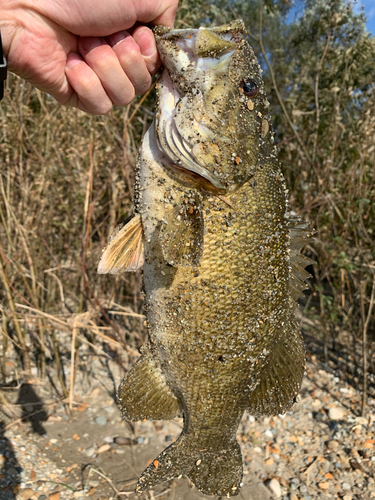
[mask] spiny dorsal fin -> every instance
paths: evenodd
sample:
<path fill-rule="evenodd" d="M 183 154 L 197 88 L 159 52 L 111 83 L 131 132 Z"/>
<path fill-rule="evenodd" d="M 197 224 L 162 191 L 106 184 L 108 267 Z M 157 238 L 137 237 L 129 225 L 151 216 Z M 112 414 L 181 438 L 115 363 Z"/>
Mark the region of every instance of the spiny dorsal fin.
<path fill-rule="evenodd" d="M 160 241 L 164 257 L 169 264 L 176 267 L 180 266 L 184 267 L 195 266 L 199 266 L 203 254 L 204 236 L 204 223 L 203 214 L 200 201 L 197 195 L 189 198 L 187 203 L 183 202 L 175 207 L 164 217 L 160 231 Z"/>
<path fill-rule="evenodd" d="M 98 274 L 120 274 L 129 271 L 135 271 L 141 268 L 144 262 L 144 252 L 143 231 L 140 214 L 133 214 L 132 218 L 123 225 L 115 229 L 110 238 L 109 244 L 104 249 L 98 268 Z"/>
<path fill-rule="evenodd" d="M 288 224 L 290 232 L 290 264 L 291 270 L 289 283 L 292 297 L 295 302 L 297 302 L 302 293 L 302 291 L 308 288 L 305 282 L 311 276 L 305 269 L 306 266 L 316 262 L 300 253 L 301 248 L 311 241 L 314 231 L 309 230 L 309 224 L 304 221 L 298 216 L 290 216 L 288 220 Z"/>

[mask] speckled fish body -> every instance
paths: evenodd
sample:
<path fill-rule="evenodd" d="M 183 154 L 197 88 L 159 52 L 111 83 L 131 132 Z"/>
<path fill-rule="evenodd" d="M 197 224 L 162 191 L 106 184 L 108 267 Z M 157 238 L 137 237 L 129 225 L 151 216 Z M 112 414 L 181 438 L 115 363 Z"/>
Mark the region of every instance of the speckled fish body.
<path fill-rule="evenodd" d="M 203 493 L 229 496 L 239 494 L 242 477 L 242 459 L 235 433 L 245 410 L 253 414 L 280 414 L 290 408 L 299 390 L 304 368 L 304 350 L 300 330 L 295 318 L 296 299 L 304 287 L 306 259 L 298 252 L 308 237 L 306 224 L 288 216 L 286 188 L 274 147 L 266 96 L 258 62 L 246 40 L 242 21 L 212 29 L 182 30 L 156 29 L 157 43 L 165 68 L 158 90 L 159 100 L 155 123 L 144 137 L 137 174 L 135 211 L 144 231 L 144 279 L 149 342 L 143 349 L 142 356 L 126 376 L 119 389 L 119 403 L 125 419 L 168 419 L 183 414 L 184 426 L 180 437 L 157 457 L 140 477 L 136 491 L 146 490 L 163 481 L 187 475 Z"/>

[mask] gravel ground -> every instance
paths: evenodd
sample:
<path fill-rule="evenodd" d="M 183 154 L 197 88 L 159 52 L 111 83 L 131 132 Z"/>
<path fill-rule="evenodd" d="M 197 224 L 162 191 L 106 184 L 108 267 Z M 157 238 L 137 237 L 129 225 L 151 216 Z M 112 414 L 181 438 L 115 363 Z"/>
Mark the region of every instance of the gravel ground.
<path fill-rule="evenodd" d="M 122 498 L 145 500 L 163 499 L 174 500 L 194 500 L 208 498 L 197 491 L 186 478 L 163 484 L 154 491 L 135 496 L 133 490 L 138 474 L 181 432 L 182 420 L 178 418 L 171 422 L 144 422 L 129 424 L 121 421 L 115 402 L 115 389 L 123 374 L 117 364 L 83 350 L 81 368 L 77 376 L 72 413 L 56 397 L 53 386 L 35 377 L 9 393 L 15 417 L 4 417 L 0 431 L 0 457 L 2 464 L 0 475 L 0 499 L 62 500 L 91 498 L 95 500 Z M 255 419 L 246 413 L 237 432 L 244 459 L 244 483 L 239 500 L 313 500 L 318 499 L 369 500 L 375 496 L 375 400 L 370 393 L 366 417 L 359 416 L 362 396 L 358 384 L 348 376 L 344 361 L 338 356 L 336 360 L 323 364 L 321 360 L 321 345 L 310 339 L 308 343 L 308 357 L 306 373 L 299 400 L 290 412 L 282 416 Z M 373 388 L 373 381 L 370 377 L 370 392 Z"/>

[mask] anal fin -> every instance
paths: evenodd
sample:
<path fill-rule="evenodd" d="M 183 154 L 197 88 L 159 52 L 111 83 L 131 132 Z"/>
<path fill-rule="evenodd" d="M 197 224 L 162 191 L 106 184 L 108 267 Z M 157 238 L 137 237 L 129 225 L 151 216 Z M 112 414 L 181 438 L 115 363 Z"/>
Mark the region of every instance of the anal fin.
<path fill-rule="evenodd" d="M 118 401 L 121 413 L 124 418 L 128 420 L 141 420 L 145 419 L 158 420 L 168 420 L 172 419 L 180 413 L 180 409 L 178 401 L 169 387 L 161 370 L 152 354 L 151 350 L 147 346 L 142 355 L 131 369 L 127 373 L 121 383 L 118 390 Z"/>
<path fill-rule="evenodd" d="M 293 404 L 301 386 L 305 365 L 305 353 L 302 336 L 296 324 L 294 329 L 292 322 L 292 330 L 285 334 L 273 348 L 260 374 L 261 379 L 259 384 L 251 395 L 248 410 L 251 414 L 260 415 L 277 415 L 286 412 Z"/>

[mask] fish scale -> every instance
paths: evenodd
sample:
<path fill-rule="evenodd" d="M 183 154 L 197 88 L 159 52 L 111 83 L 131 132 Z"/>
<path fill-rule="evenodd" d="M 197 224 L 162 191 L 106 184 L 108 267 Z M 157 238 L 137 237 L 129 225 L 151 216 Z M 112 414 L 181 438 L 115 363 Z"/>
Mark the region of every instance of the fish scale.
<path fill-rule="evenodd" d="M 312 262 L 298 252 L 311 234 L 303 221 L 288 216 L 287 191 L 277 158 L 260 68 L 252 50 L 246 41 L 243 22 L 236 21 L 228 25 L 209 29 L 177 30 L 161 27 L 155 29 L 158 48 L 165 67 L 158 89 L 158 105 L 155 122 L 144 137 L 138 162 L 135 189 L 135 213 L 133 219 L 117 233 L 104 252 L 98 271 L 116 273 L 144 266 L 145 308 L 150 341 L 141 349 L 142 355 L 122 381 L 118 393 L 120 409 L 126 419 L 168 419 L 181 414 L 185 422 L 181 435 L 144 470 L 137 484 L 136 491 L 147 490 L 164 481 L 186 475 L 206 494 L 231 496 L 239 493 L 242 480 L 242 457 L 235 433 L 245 410 L 255 415 L 283 413 L 291 407 L 300 388 L 304 367 L 304 348 L 299 326 L 295 318 L 296 301 L 307 276 L 304 266 Z"/>

